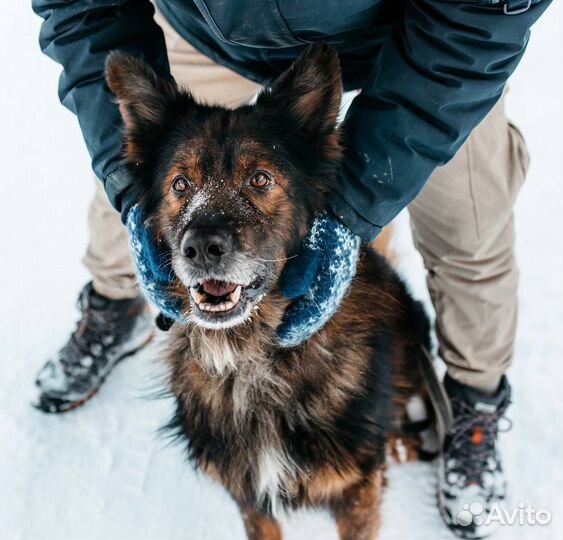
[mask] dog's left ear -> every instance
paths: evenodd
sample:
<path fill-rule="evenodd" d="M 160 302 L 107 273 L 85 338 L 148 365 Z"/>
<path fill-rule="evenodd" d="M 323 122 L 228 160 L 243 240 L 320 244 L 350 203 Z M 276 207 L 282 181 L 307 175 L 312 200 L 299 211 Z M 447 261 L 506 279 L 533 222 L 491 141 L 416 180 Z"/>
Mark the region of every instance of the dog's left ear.
<path fill-rule="evenodd" d="M 125 126 L 125 158 L 137 162 L 144 162 L 156 146 L 160 137 L 160 128 L 163 124 L 165 116 L 179 100 L 180 96 L 191 101 L 189 94 L 180 90 L 173 79 L 162 79 L 143 61 L 131 55 L 118 51 L 113 51 L 108 57 L 106 64 L 106 78 L 108 86 L 116 98 Z"/>
<path fill-rule="evenodd" d="M 303 131 L 309 135 L 320 135 L 332 132 L 335 128 L 340 106 L 342 94 L 342 87 L 340 65 L 337 53 L 332 47 L 321 44 L 313 44 L 292 64 L 292 66 L 275 80 L 270 89 L 263 91 L 257 99 L 257 105 L 266 105 L 271 104 L 282 110 L 287 110 L 296 120 Z"/>

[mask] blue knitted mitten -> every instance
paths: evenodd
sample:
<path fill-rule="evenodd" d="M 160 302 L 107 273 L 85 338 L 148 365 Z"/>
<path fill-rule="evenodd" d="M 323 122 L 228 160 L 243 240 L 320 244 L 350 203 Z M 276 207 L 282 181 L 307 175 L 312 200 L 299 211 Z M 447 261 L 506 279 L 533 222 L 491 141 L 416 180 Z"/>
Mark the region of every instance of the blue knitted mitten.
<path fill-rule="evenodd" d="M 143 293 L 166 317 L 178 321 L 185 321 L 182 309 L 181 300 L 170 295 L 169 288 L 175 277 L 171 264 L 170 252 L 163 249 L 152 235 L 150 229 L 145 223 L 144 216 L 140 207 L 137 203 L 128 212 L 126 223 L 128 229 L 132 256 L 136 267 L 138 280 Z"/>
<path fill-rule="evenodd" d="M 298 257 L 289 261 L 282 275 L 281 291 L 284 296 L 295 301 L 287 309 L 282 323 L 277 331 L 279 344 L 284 347 L 296 347 L 308 339 L 325 325 L 337 310 L 355 275 L 360 245 L 360 238 L 352 233 L 348 228 L 330 214 L 324 212 L 315 218 Z"/>

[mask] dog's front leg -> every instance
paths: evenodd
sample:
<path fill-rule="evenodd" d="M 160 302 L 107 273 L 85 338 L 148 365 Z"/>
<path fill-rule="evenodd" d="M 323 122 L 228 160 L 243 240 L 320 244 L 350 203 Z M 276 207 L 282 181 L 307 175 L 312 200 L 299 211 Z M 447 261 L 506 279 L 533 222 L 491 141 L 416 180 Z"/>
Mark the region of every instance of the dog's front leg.
<path fill-rule="evenodd" d="M 248 540 L 282 540 L 282 535 L 279 523 L 273 518 L 264 513 L 258 511 L 250 506 L 239 504 L 239 508 L 241 513 L 247 534 Z"/>
<path fill-rule="evenodd" d="M 379 530 L 380 524 L 380 506 L 382 494 L 383 476 L 382 470 L 378 470 L 369 478 L 346 489 L 338 499 L 333 500 L 330 504 L 330 508 L 335 518 L 339 534 L 341 540 L 374 540 Z"/>

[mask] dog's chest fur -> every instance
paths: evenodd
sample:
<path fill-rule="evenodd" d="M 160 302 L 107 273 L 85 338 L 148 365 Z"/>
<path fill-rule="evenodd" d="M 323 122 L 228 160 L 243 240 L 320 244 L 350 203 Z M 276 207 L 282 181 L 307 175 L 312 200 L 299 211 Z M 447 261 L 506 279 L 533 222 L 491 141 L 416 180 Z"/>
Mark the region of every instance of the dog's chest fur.
<path fill-rule="evenodd" d="M 297 479 L 301 473 L 287 446 L 283 432 L 296 421 L 289 403 L 295 400 L 295 392 L 275 364 L 276 360 L 261 347 L 254 348 L 241 346 L 224 334 L 208 335 L 202 332 L 198 344 L 198 353 L 184 363 L 185 374 L 181 407 L 185 432 L 188 437 L 191 455 L 198 465 L 225 484 L 234 495 L 246 500 L 251 492 L 255 500 L 272 507 L 276 506 L 280 495 L 290 497 L 295 495 Z"/>
<path fill-rule="evenodd" d="M 319 339 L 298 352 L 272 349 L 264 335 L 256 342 L 256 336 L 247 335 L 236 340 L 226 334 L 216 334 L 195 330 L 191 337 L 192 348 L 197 343 L 197 354 L 191 347 L 184 347 L 182 354 L 174 356 L 171 383 L 178 402 L 176 425 L 187 438 L 190 455 L 197 465 L 225 485 L 237 500 L 250 502 L 272 510 L 279 504 L 293 504 L 297 500 L 313 500 L 315 478 L 340 470 L 353 481 L 360 473 L 353 457 L 337 449 L 343 430 L 336 424 L 352 398 L 362 393 L 365 368 L 360 362 L 335 364 L 333 353 Z M 368 460 L 374 463 L 383 453 L 382 437 L 378 438 Z M 175 338 L 185 342 L 185 333 Z M 324 496 L 320 487 L 318 497 Z"/>

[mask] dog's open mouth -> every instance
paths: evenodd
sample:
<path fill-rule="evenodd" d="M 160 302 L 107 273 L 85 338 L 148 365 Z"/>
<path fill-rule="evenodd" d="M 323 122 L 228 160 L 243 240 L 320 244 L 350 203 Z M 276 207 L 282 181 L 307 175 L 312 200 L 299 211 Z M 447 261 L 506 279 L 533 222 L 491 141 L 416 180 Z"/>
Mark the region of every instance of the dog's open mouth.
<path fill-rule="evenodd" d="M 211 312 L 221 314 L 227 314 L 238 307 L 241 302 L 243 285 L 213 280 L 205 280 L 199 286 L 189 288 L 192 298 L 198 309 L 204 312 Z"/>
<path fill-rule="evenodd" d="M 246 285 L 212 279 L 208 279 L 195 286 L 190 287 L 190 294 L 192 302 L 192 312 L 197 322 L 211 328 L 227 327 L 243 322 L 249 314 L 252 308 L 261 297 L 257 291 L 263 280 L 257 280 L 250 284 Z"/>

